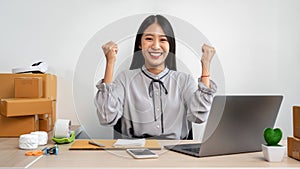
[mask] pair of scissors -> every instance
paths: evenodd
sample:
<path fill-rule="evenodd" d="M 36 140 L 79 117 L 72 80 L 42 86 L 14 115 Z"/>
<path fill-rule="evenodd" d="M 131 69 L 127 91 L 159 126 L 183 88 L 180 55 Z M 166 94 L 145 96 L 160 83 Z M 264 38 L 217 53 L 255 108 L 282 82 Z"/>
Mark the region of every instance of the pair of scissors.
<path fill-rule="evenodd" d="M 44 152 L 47 148 L 48 147 L 45 148 L 41 150 L 37 150 L 29 151 L 25 152 L 25 155 L 28 156 L 40 156 L 44 154 Z"/>

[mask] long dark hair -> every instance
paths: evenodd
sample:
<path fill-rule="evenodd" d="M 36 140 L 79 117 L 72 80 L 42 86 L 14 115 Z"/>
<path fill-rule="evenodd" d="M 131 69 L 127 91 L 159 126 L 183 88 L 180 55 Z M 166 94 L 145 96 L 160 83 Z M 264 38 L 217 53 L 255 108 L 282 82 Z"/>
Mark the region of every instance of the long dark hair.
<path fill-rule="evenodd" d="M 156 22 L 161 26 L 163 30 L 167 37 L 170 47 L 168 55 L 165 61 L 165 64 L 169 69 L 177 71 L 176 64 L 175 51 L 176 49 L 175 38 L 174 34 L 173 29 L 170 23 L 164 16 L 158 15 L 150 15 L 144 20 L 138 30 L 135 41 L 133 58 L 131 64 L 130 69 L 136 69 L 140 68 L 144 65 L 145 61 L 141 50 L 139 47 L 141 44 L 141 39 L 144 32 L 150 25 Z"/>

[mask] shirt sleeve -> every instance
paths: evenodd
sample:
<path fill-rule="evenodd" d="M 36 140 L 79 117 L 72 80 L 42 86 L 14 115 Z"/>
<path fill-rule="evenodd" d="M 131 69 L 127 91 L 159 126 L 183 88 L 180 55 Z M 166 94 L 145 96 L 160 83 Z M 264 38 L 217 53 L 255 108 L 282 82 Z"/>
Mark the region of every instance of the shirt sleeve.
<path fill-rule="evenodd" d="M 208 117 L 209 112 L 212 104 L 214 94 L 216 93 L 217 87 L 217 86 L 214 81 L 210 80 L 210 88 L 201 82 L 201 78 L 198 79 L 198 84 L 197 88 L 193 90 L 193 81 L 190 76 L 187 82 L 187 89 L 185 97 L 187 109 L 187 119 L 190 121 L 197 123 L 201 123 L 205 121 Z"/>
<path fill-rule="evenodd" d="M 124 88 L 120 79 L 118 79 L 119 75 L 116 80 L 112 83 L 103 83 L 103 80 L 99 81 L 96 85 L 96 86 L 98 90 L 95 97 L 94 102 L 96 106 L 97 110 L 97 114 L 101 125 L 108 125 L 112 126 L 116 124 L 118 120 L 122 117 L 123 113 L 124 93 Z"/>

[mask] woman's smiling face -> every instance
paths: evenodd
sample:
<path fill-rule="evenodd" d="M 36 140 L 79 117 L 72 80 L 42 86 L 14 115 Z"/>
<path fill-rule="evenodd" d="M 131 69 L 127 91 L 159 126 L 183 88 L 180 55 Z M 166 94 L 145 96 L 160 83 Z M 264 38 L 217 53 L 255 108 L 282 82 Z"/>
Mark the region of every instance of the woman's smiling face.
<path fill-rule="evenodd" d="M 155 72 L 160 72 L 164 70 L 166 57 L 168 56 L 170 46 L 166 35 L 162 28 L 159 24 L 155 23 L 153 23 L 145 30 L 141 38 L 141 42 L 140 47 L 142 50 L 143 55 L 145 60 L 145 67 L 149 70 L 155 70 Z"/>

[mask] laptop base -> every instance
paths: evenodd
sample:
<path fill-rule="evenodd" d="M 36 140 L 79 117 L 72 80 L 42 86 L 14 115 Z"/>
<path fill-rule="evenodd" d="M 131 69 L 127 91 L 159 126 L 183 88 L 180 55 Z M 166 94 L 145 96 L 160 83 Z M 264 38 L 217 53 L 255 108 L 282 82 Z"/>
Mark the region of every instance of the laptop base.
<path fill-rule="evenodd" d="M 200 143 L 197 143 L 193 144 L 185 144 L 171 145 L 167 145 L 163 147 L 166 148 L 166 149 L 180 153 L 187 154 L 185 155 L 190 155 L 196 157 L 200 157 L 200 152 L 199 154 L 201 144 Z"/>

